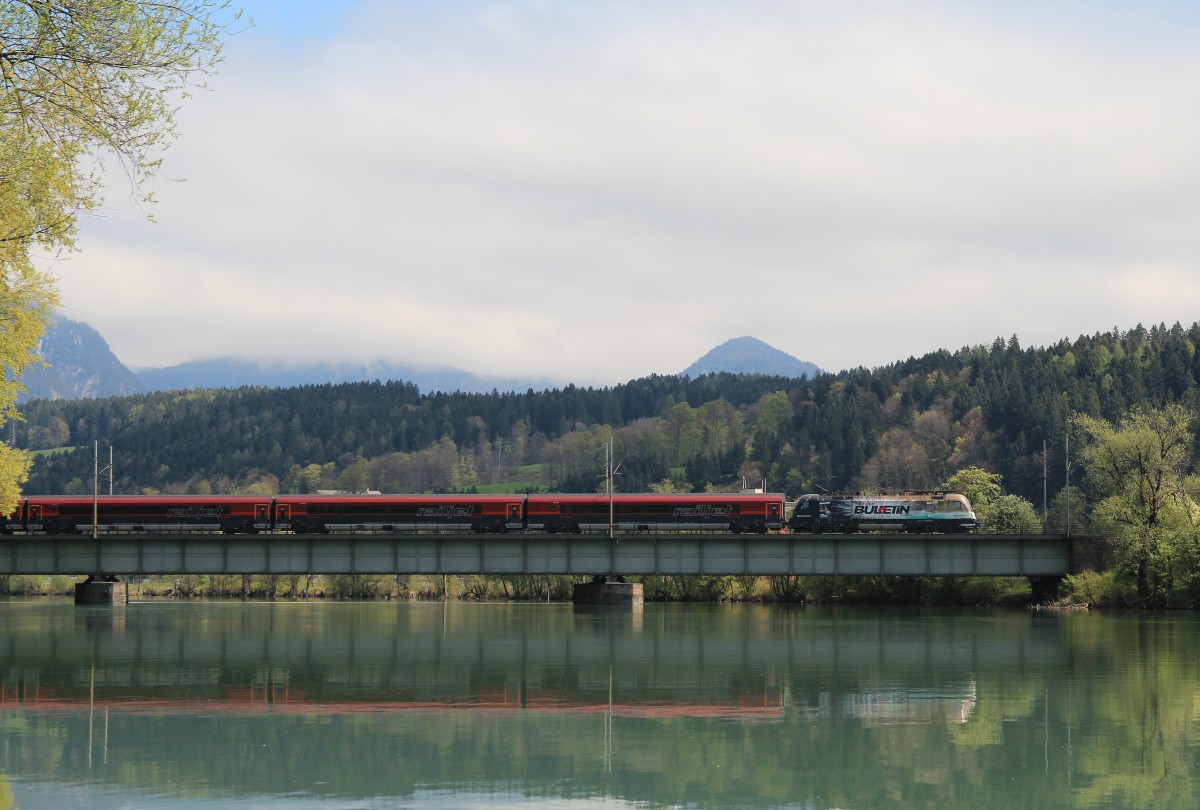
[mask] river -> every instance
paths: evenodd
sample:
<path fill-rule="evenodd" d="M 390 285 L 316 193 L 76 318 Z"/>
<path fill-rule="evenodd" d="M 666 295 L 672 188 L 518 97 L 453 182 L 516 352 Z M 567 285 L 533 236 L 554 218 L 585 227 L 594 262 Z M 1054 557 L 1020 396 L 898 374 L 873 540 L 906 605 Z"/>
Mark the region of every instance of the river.
<path fill-rule="evenodd" d="M 587 610 L 562 604 L 137 602 L 122 608 L 85 608 L 54 599 L 0 602 L 0 809 L 211 810 L 215 808 L 333 810 L 442 807 L 589 810 L 596 808 L 1180 808 L 1200 806 L 1200 622 L 1191 614 L 1117 614 L 1076 611 L 885 609 L 727 605 L 647 605 L 643 610 Z"/>

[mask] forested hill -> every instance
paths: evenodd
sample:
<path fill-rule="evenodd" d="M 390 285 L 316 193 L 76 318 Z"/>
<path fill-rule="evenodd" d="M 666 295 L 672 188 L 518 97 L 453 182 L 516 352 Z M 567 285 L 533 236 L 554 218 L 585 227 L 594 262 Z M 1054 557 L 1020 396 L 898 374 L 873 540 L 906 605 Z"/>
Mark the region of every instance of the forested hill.
<path fill-rule="evenodd" d="M 816 489 L 930 488 L 967 465 L 1001 474 L 1007 491 L 1041 502 L 1044 442 L 1050 447 L 1051 495 L 1062 485 L 1062 446 L 1073 411 L 1117 421 L 1134 406 L 1180 402 L 1196 410 L 1200 383 L 1200 324 L 1105 333 L 1026 350 L 1013 338 L 953 352 L 943 351 L 873 370 L 859 369 L 809 380 L 721 374 L 689 379 L 656 376 L 605 389 L 568 388 L 523 394 L 419 394 L 414 386 L 397 383 L 355 383 L 282 389 L 202 390 L 72 402 L 33 401 L 24 406 L 26 421 L 13 431 L 19 447 L 77 449 L 38 455 L 26 492 L 90 492 L 94 441 L 115 447 L 116 492 L 254 492 L 375 489 L 392 492 L 486 488 L 592 490 L 599 480 L 603 443 L 612 435 L 622 465 L 618 488 L 736 486 L 744 479 L 793 494 Z"/>

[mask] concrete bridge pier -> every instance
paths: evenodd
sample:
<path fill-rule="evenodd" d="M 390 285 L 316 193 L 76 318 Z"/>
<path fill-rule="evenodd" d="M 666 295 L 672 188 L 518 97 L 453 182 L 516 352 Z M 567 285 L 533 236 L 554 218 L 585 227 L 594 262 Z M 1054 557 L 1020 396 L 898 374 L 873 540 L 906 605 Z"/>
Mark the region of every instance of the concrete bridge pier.
<path fill-rule="evenodd" d="M 639 583 L 626 583 L 622 578 L 610 579 L 597 575 L 591 582 L 576 584 L 573 589 L 573 603 L 579 605 L 640 606 L 644 604 L 643 585 Z"/>
<path fill-rule="evenodd" d="M 126 605 L 128 601 L 127 584 L 118 577 L 114 576 L 89 576 L 84 582 L 76 584 L 75 588 L 74 601 L 76 605 Z"/>
<path fill-rule="evenodd" d="M 1060 576 L 1033 576 L 1029 578 L 1031 588 L 1032 602 L 1036 605 L 1052 604 L 1058 598 L 1060 586 L 1064 578 Z"/>

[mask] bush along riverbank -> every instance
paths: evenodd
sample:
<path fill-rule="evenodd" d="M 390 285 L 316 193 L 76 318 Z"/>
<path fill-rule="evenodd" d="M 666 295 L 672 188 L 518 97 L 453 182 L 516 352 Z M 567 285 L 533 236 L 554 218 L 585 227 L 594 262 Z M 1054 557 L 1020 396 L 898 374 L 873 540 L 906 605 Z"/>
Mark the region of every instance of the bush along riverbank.
<path fill-rule="evenodd" d="M 589 577 L 549 576 L 457 576 L 404 575 L 270 576 L 208 575 L 128 579 L 130 599 L 188 598 L 418 600 L 570 602 L 575 584 L 590 581 Z M 966 606 L 1017 606 L 1029 604 L 1032 598 L 1028 580 L 1015 577 L 796 577 L 659 576 L 627 578 L 642 584 L 647 602 L 754 602 L 765 603 Z M 21 596 L 71 595 L 80 577 L 0 576 L 0 595 Z M 1081 595 L 1107 593 L 1094 578 L 1079 581 L 1069 596 L 1076 601 Z"/>

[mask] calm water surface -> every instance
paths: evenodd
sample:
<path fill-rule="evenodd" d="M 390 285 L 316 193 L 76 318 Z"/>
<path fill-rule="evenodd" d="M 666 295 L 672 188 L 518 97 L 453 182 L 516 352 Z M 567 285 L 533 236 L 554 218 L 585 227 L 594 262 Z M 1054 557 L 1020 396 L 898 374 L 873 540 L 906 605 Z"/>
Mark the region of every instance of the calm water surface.
<path fill-rule="evenodd" d="M 79 608 L 65 601 L 0 602 L 0 809 L 136 808 L 140 810 L 421 808 L 438 807 L 569 809 L 695 807 L 882 808 L 900 807 L 1043 808 L 1182 808 L 1200 805 L 1200 622 L 1190 615 L 881 610 L 739 606 L 648 606 L 642 611 L 591 611 L 560 605 L 444 604 L 136 603 L 119 609 Z"/>

